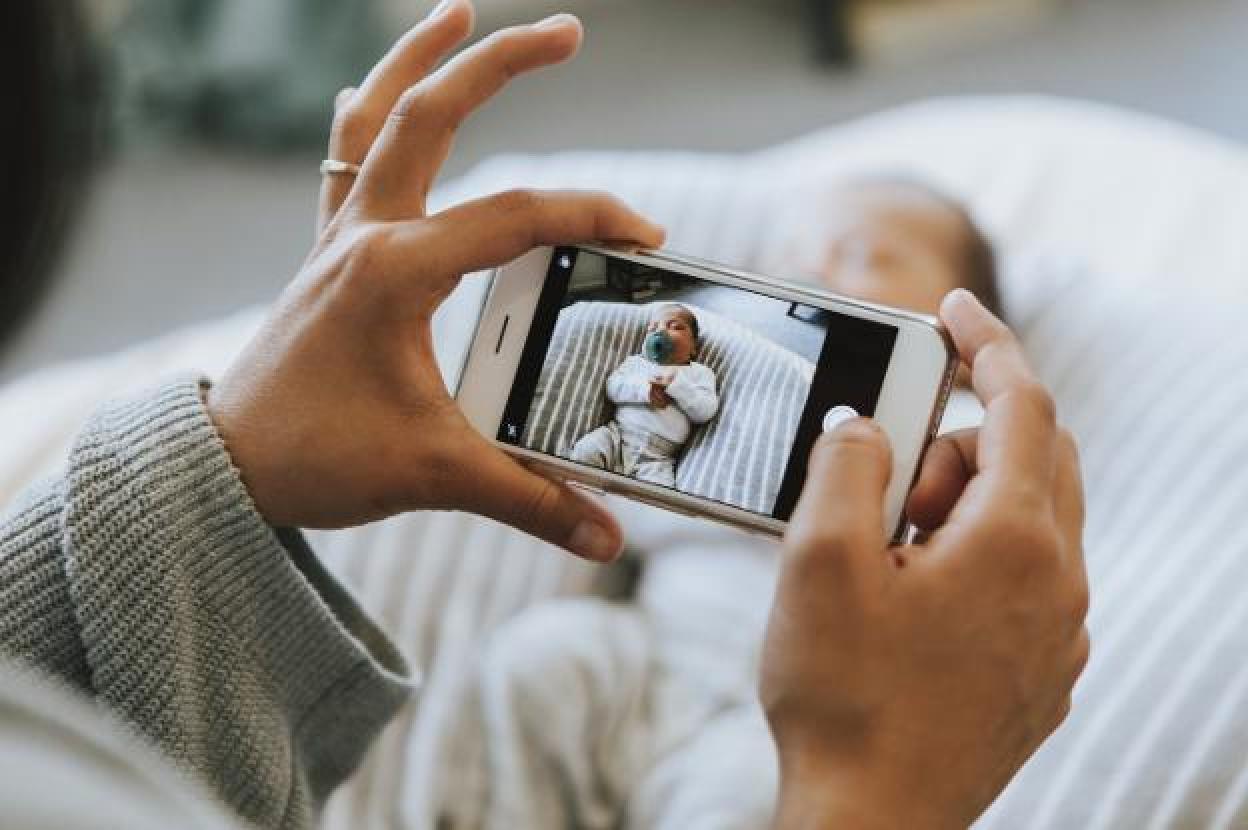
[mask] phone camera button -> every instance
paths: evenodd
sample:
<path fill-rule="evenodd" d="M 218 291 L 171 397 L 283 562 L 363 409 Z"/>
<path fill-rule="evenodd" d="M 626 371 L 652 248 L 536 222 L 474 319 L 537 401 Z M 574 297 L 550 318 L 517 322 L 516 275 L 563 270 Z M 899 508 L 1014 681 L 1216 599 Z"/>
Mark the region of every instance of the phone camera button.
<path fill-rule="evenodd" d="M 853 408 L 847 405 L 838 405 L 828 410 L 823 419 L 822 426 L 824 432 L 830 432 L 842 423 L 848 420 L 858 417 L 859 413 Z"/>

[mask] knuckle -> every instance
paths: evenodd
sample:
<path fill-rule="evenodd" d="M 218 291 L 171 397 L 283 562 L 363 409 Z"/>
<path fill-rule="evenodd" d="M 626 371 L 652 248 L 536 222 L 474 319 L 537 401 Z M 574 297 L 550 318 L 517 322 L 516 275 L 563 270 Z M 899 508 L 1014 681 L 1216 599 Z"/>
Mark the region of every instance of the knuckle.
<path fill-rule="evenodd" d="M 393 231 L 388 226 L 377 224 L 369 224 L 358 229 L 352 241 L 353 250 L 363 253 L 374 254 L 390 245 Z"/>
<path fill-rule="evenodd" d="M 1089 632 L 1085 625 L 1081 630 L 1080 636 L 1076 650 L 1075 659 L 1075 670 L 1074 674 L 1076 678 L 1081 675 L 1086 668 L 1090 660 L 1091 654 L 1091 640 Z"/>
<path fill-rule="evenodd" d="M 1079 578 L 1075 582 L 1071 592 L 1071 602 L 1070 615 L 1072 619 L 1082 626 L 1090 610 L 1091 597 L 1089 587 L 1085 579 Z"/>
<path fill-rule="evenodd" d="M 1038 517 L 1022 517 L 1012 516 L 998 519 L 987 524 L 985 530 L 987 535 L 1001 551 L 1001 555 L 1029 572 L 1056 568 L 1060 559 L 1058 538 L 1054 529 Z"/>
<path fill-rule="evenodd" d="M 372 120 L 369 114 L 355 103 L 349 101 L 340 107 L 334 117 L 331 129 L 331 143 L 335 153 L 351 156 L 345 161 L 356 161 L 361 158 L 371 142 Z"/>
<path fill-rule="evenodd" d="M 335 113 L 340 112 L 350 101 L 354 96 L 357 90 L 353 87 L 345 87 L 338 92 L 334 99 L 334 107 Z"/>
<path fill-rule="evenodd" d="M 630 212 L 621 200 L 610 194 L 599 192 L 583 193 L 578 201 L 582 206 L 585 212 L 592 217 L 592 226 L 589 232 L 591 236 L 597 239 L 603 239 L 618 235 L 628 235 L 631 230 L 622 230 L 625 226 Z"/>
<path fill-rule="evenodd" d="M 1004 394 L 1004 398 L 1008 401 L 1030 409 L 1037 413 L 1046 425 L 1056 426 L 1057 420 L 1057 409 L 1055 401 L 1046 387 L 1039 381 L 1033 378 L 1028 378 L 1021 381 Z"/>
<path fill-rule="evenodd" d="M 406 89 L 399 97 L 391 111 L 390 116 L 391 121 L 401 125 L 412 123 L 418 121 L 422 115 L 426 115 L 432 108 L 431 103 L 431 96 L 427 89 L 421 84 L 416 84 Z"/>
<path fill-rule="evenodd" d="M 612 212 L 628 210 L 623 200 L 610 192 L 599 190 L 579 191 L 571 191 L 569 195 L 578 195 L 585 199 L 588 203 L 597 209 Z"/>
<path fill-rule="evenodd" d="M 841 573 L 856 549 L 854 541 L 841 529 L 833 529 L 825 525 L 806 526 L 789 540 L 793 555 L 787 559 L 794 575 L 802 581 L 822 579 L 830 572 Z"/>
<path fill-rule="evenodd" d="M 561 494 L 558 486 L 550 481 L 544 480 L 536 488 L 523 506 L 519 516 L 528 523 L 535 526 L 544 524 L 551 519 L 559 515 L 559 505 L 561 501 Z"/>
<path fill-rule="evenodd" d="M 542 206 L 542 197 L 536 191 L 526 188 L 516 188 L 503 191 L 495 195 L 494 200 L 495 207 L 501 212 L 510 215 L 522 215 L 537 212 Z"/>
<path fill-rule="evenodd" d="M 1071 696 L 1067 694 L 1063 699 L 1059 705 L 1053 719 L 1053 725 L 1050 734 L 1055 731 L 1063 725 L 1069 717 L 1073 707 L 1073 700 Z"/>
<path fill-rule="evenodd" d="M 498 30 L 492 33 L 482 41 L 481 48 L 483 53 L 491 64 L 491 68 L 505 78 L 509 78 L 517 74 L 513 58 L 515 52 L 523 47 L 528 41 L 528 32 L 522 27 L 511 27 Z"/>
<path fill-rule="evenodd" d="M 1058 444 L 1062 459 L 1066 463 L 1071 464 L 1077 468 L 1080 466 L 1080 454 L 1077 440 L 1069 428 L 1061 427 L 1058 432 Z"/>
<path fill-rule="evenodd" d="M 391 230 L 383 226 L 365 225 L 353 229 L 345 238 L 346 254 L 346 276 L 356 279 L 370 275 L 376 270 L 384 250 L 390 243 Z"/>
<path fill-rule="evenodd" d="M 1018 348 L 1017 343 L 1010 331 L 1002 325 L 996 329 L 989 339 L 984 342 L 975 352 L 971 368 L 973 374 L 988 366 L 992 366 L 1002 362 L 1009 362 Z"/>

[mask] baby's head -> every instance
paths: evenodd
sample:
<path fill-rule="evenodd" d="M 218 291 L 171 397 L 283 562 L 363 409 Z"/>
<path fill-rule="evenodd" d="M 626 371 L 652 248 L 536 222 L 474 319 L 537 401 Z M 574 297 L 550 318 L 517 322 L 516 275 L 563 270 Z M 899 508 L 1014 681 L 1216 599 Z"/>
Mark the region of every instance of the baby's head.
<path fill-rule="evenodd" d="M 935 315 L 943 296 L 958 286 L 970 290 L 993 312 L 1001 313 L 993 248 L 966 210 L 952 198 L 919 181 L 898 177 L 873 177 L 850 181 L 833 190 L 821 212 L 828 244 L 820 266 L 820 278 L 832 291 L 856 298 Z"/>
<path fill-rule="evenodd" d="M 662 331 L 666 333 L 672 344 L 672 351 L 668 362 L 673 365 L 687 365 L 697 353 L 700 337 L 698 321 L 695 315 L 688 307 L 675 303 L 665 303 L 657 308 L 647 327 L 647 333 Z"/>

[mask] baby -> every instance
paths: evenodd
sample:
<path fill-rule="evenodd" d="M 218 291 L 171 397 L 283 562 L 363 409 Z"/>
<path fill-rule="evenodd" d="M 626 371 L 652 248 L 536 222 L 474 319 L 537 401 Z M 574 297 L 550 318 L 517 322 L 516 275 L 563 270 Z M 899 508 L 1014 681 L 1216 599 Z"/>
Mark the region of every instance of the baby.
<path fill-rule="evenodd" d="M 674 487 L 676 459 L 690 436 L 693 426 L 704 424 L 715 416 L 719 405 L 715 375 L 709 367 L 693 361 L 700 339 L 698 319 L 688 307 L 673 303 L 660 306 L 648 327 L 641 354 L 630 355 L 607 379 L 606 393 L 616 408 L 614 419 L 584 436 L 570 450 L 571 459 L 656 484 Z"/>
<path fill-rule="evenodd" d="M 770 827 L 777 777 L 773 745 L 756 696 L 761 639 L 774 589 L 777 545 L 723 527 L 615 500 L 612 504 L 628 534 L 629 548 L 646 553 L 631 601 L 609 602 L 594 598 L 561 599 L 530 608 L 496 632 L 481 665 L 478 716 L 485 727 L 483 779 L 487 781 L 478 819 L 463 826 L 506 827 L 624 827 L 670 829 L 708 826 L 740 830 Z M 999 314 L 993 250 L 963 207 L 928 186 L 904 179 L 879 177 L 846 183 L 803 206 L 810 233 L 792 224 L 795 243 L 786 261 L 764 267 L 782 273 L 800 272 L 836 292 L 934 315 L 946 292 L 965 286 Z M 655 367 L 635 375 L 627 412 L 653 397 L 655 407 L 672 397 L 675 379 L 664 388 L 651 383 Z M 974 425 L 982 413 L 972 395 L 959 392 L 942 427 Z M 658 320 L 683 318 L 682 309 L 672 308 Z M 647 362 L 632 356 L 620 370 Z"/>

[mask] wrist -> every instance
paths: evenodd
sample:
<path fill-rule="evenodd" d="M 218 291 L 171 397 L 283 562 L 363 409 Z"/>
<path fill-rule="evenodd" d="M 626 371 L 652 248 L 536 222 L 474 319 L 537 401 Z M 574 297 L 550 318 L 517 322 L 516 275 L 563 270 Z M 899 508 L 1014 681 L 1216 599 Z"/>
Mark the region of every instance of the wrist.
<path fill-rule="evenodd" d="M 856 763 L 839 764 L 808 756 L 782 759 L 780 786 L 774 825 L 779 830 L 895 830 L 899 828 L 923 830 L 965 830 L 974 819 L 941 805 L 922 790 L 923 781 L 909 785 L 884 771 L 874 770 Z"/>

